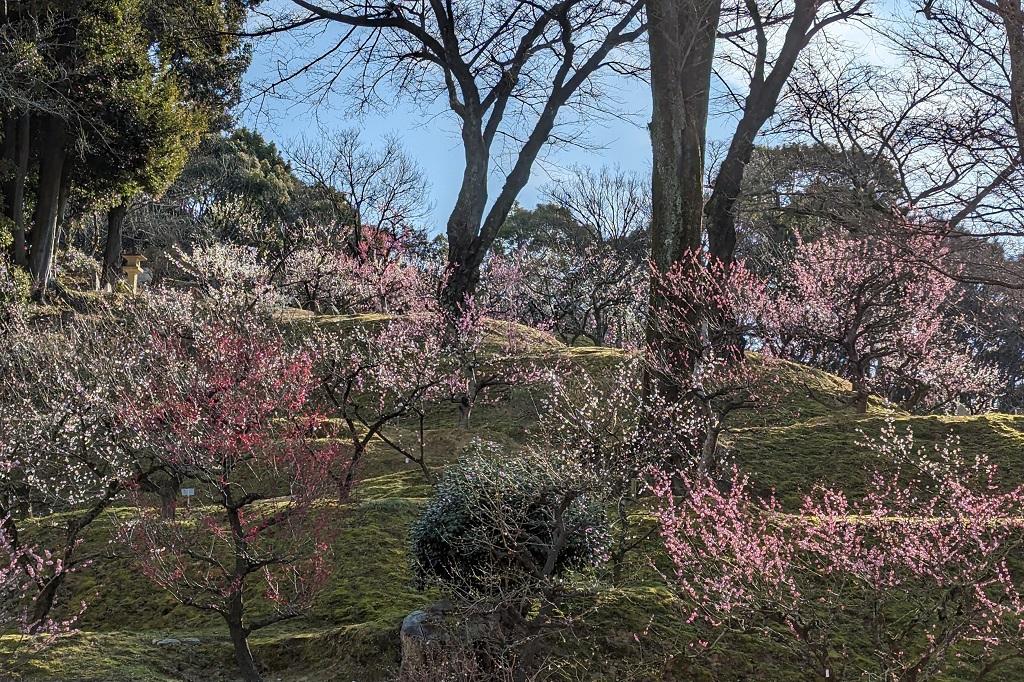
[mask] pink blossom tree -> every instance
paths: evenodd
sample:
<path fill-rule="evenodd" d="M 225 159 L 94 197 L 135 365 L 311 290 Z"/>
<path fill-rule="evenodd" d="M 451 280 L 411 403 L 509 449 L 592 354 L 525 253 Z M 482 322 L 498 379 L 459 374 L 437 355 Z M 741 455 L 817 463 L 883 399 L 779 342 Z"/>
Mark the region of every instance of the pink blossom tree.
<path fill-rule="evenodd" d="M 886 238 L 842 238 L 830 235 L 811 242 L 798 242 L 792 263 L 784 268 L 778 282 L 764 284 L 770 295 L 760 298 L 752 312 L 765 346 L 781 356 L 836 372 L 853 382 L 856 407 L 865 411 L 869 394 L 877 391 L 902 402 L 906 408 L 938 408 L 965 393 L 983 393 L 996 379 L 992 371 L 975 363 L 970 349 L 957 341 L 953 332 L 960 319 L 952 310 L 957 301 L 954 263 L 942 238 L 923 231 L 907 229 Z"/>
<path fill-rule="evenodd" d="M 519 248 L 508 254 L 493 254 L 486 260 L 477 299 L 490 309 L 505 309 L 505 316 L 531 326 L 550 329 L 569 345 L 585 344 L 633 347 L 639 345 L 647 290 L 646 270 L 642 259 L 603 243 L 566 245 L 556 244 L 539 248 Z"/>
<path fill-rule="evenodd" d="M 968 643 L 989 654 L 1003 644 L 1020 645 L 1024 624 L 1024 602 L 1020 595 L 1023 578 L 1011 561 L 1024 526 L 1020 512 L 1024 497 L 1024 485 L 1005 490 L 997 485 L 997 469 L 980 456 L 969 460 L 950 444 L 931 453 L 913 447 L 911 435 L 897 436 L 891 425 L 874 447 L 880 458 L 896 465 L 875 470 L 864 498 L 852 499 L 839 489 L 819 484 L 807 495 L 797 513 L 787 513 L 772 499 L 756 499 L 747 478 L 736 471 L 724 487 L 700 473 L 681 473 L 682 495 L 669 476 L 659 475 L 653 489 L 660 505 L 657 517 L 674 570 L 670 581 L 691 607 L 690 621 L 699 620 L 722 632 L 731 629 L 754 630 L 790 649 L 813 675 L 834 679 L 860 679 L 864 675 L 906 681 L 931 679 L 949 669 Z"/>
<path fill-rule="evenodd" d="M 40 550 L 36 547 L 23 545 L 19 537 L 17 527 L 8 517 L 0 518 L 0 602 L 5 606 L 0 612 L 0 632 L 34 636 L 31 641 L 34 647 L 46 646 L 58 635 L 71 632 L 75 622 L 85 608 L 85 604 L 81 603 L 81 610 L 62 619 L 55 619 L 47 615 L 41 621 L 34 616 L 35 609 L 31 606 L 36 593 L 36 578 L 52 572 L 54 564 L 60 563 L 62 559 L 45 550 Z"/>
<path fill-rule="evenodd" d="M 410 232 L 395 234 L 363 225 L 360 230 L 359 242 L 342 244 L 316 243 L 294 250 L 284 262 L 281 287 L 295 299 L 301 307 L 319 312 L 331 310 L 344 314 L 374 312 L 379 313 L 405 313 L 416 309 L 420 298 L 429 294 L 429 278 L 418 265 L 408 246 Z"/>
<path fill-rule="evenodd" d="M 657 395 L 666 405 L 691 405 L 693 414 L 687 421 L 676 420 L 678 428 L 686 424 L 692 441 L 691 454 L 702 471 L 712 470 L 720 458 L 719 437 L 728 429 L 730 416 L 741 410 L 764 409 L 781 400 L 786 390 L 773 379 L 774 354 L 764 351 L 756 363 L 743 351 L 750 329 L 751 311 L 764 305 L 766 293 L 760 282 L 739 261 L 727 268 L 706 253 L 690 251 L 663 273 L 652 268 L 651 282 L 658 305 L 650 308 L 648 324 L 649 335 L 645 350 L 648 375 L 648 395 Z"/>
<path fill-rule="evenodd" d="M 252 632 L 301 614 L 328 578 L 329 552 L 328 521 L 334 507 L 318 503 L 331 488 L 330 473 L 343 455 L 339 445 L 316 443 L 312 437 L 324 419 L 310 406 L 314 358 L 307 352 L 289 350 L 280 335 L 270 326 L 245 317 L 206 319 L 186 329 L 154 330 L 144 354 L 150 370 L 143 382 L 140 399 L 121 405 L 125 421 L 159 446 L 161 465 L 196 487 L 196 501 L 170 520 L 140 505 L 136 519 L 124 527 L 124 536 L 136 553 L 146 575 L 185 604 L 219 614 L 228 626 L 238 667 L 247 682 L 261 679 L 247 641 Z M 257 604 L 250 603 L 257 589 L 264 598 Z"/>
<path fill-rule="evenodd" d="M 381 443 L 417 465 L 429 482 L 433 477 L 426 455 L 425 424 L 430 405 L 450 401 L 465 382 L 460 368 L 445 341 L 444 321 L 431 311 L 372 323 L 317 328 L 311 338 L 311 346 L 319 349 L 315 372 L 319 388 L 324 395 L 331 415 L 339 418 L 342 436 L 348 443 L 352 455 L 340 463 L 344 468 L 331 472 L 341 498 L 346 497 L 372 444 Z"/>
<path fill-rule="evenodd" d="M 487 312 L 470 299 L 453 312 L 429 295 L 418 296 L 416 308 L 408 314 L 380 320 L 330 322 L 313 330 L 309 343 L 317 350 L 316 381 L 327 402 L 329 415 L 339 418 L 333 426 L 348 443 L 352 457 L 344 461 L 345 470 L 331 473 L 343 498 L 351 487 L 369 449 L 376 443 L 384 445 L 419 467 L 428 482 L 434 479 L 426 454 L 425 429 L 429 412 L 449 403 L 458 404 L 460 424 L 468 424 L 474 406 L 506 389 L 548 381 L 552 373 L 532 356 L 533 331 L 509 320 L 496 320 L 483 315 Z"/>
<path fill-rule="evenodd" d="M 697 419 L 687 405 L 669 404 L 656 395 L 644 394 L 642 383 L 644 363 L 638 354 L 625 357 L 615 368 L 592 374 L 580 366 L 559 374 L 541 401 L 539 423 L 532 431 L 529 449 L 533 454 L 572 470 L 575 483 L 603 501 L 612 510 L 610 527 L 613 541 L 609 550 L 612 579 L 617 585 L 624 576 L 628 557 L 639 549 L 657 531 L 649 522 L 649 496 L 642 482 L 651 468 L 664 465 L 666 461 L 689 461 L 693 453 L 692 433 Z"/>

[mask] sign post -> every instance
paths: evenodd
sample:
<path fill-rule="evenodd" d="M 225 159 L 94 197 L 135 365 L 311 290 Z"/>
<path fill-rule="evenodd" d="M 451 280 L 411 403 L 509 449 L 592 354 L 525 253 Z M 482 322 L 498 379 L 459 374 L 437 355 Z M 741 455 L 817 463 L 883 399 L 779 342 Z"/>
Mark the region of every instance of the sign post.
<path fill-rule="evenodd" d="M 182 488 L 181 491 L 182 496 L 184 496 L 186 500 L 186 508 L 190 510 L 190 503 L 191 497 L 195 496 L 195 488 Z"/>

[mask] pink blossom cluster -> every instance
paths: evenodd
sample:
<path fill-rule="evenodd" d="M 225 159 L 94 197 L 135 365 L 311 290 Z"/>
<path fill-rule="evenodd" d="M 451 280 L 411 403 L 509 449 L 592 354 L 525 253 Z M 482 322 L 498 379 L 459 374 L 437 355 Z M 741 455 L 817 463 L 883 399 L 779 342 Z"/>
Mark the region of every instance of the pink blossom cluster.
<path fill-rule="evenodd" d="M 329 573 L 328 510 L 316 511 L 319 502 L 330 488 L 330 473 L 346 455 L 340 444 L 319 442 L 314 438 L 325 419 L 311 406 L 314 358 L 309 352 L 289 350 L 275 330 L 256 321 L 206 319 L 187 329 L 155 330 L 147 347 L 148 373 L 138 399 L 122 406 L 125 421 L 148 436 L 165 468 L 196 487 L 195 503 L 169 520 L 142 506 L 139 515 L 122 529 L 125 540 L 134 548 L 146 575 L 187 604 L 219 612 L 231 621 L 244 589 L 257 582 L 275 607 L 275 621 L 297 615 L 324 583 Z"/>
<path fill-rule="evenodd" d="M 972 642 L 984 648 L 1020 645 L 1024 631 L 1024 603 L 1019 592 L 1024 578 L 1010 560 L 1024 528 L 1024 485 L 1006 489 L 997 486 L 997 469 L 982 457 L 967 460 L 952 444 L 927 453 L 889 427 L 874 446 L 881 459 L 895 458 L 870 474 L 865 495 L 855 498 L 834 487 L 820 484 L 805 496 L 799 510 L 789 514 L 773 499 L 755 498 L 748 478 L 737 471 L 724 483 L 698 473 L 658 474 L 652 489 L 659 502 L 657 518 L 674 570 L 671 582 L 692 606 L 691 620 L 702 620 L 719 629 L 756 628 L 775 638 L 780 632 L 816 674 L 837 677 L 836 671 L 853 667 L 857 674 L 883 673 L 887 679 L 918 679 L 945 670 L 964 643 Z M 860 649 L 851 650 L 834 646 L 843 633 L 871 633 Z"/>
<path fill-rule="evenodd" d="M 354 248 L 347 244 L 343 246 L 315 245 L 299 248 L 289 255 L 283 269 L 282 290 L 302 308 L 318 311 L 332 311 L 345 314 L 370 312 L 387 313 L 405 313 L 418 309 L 421 299 L 431 293 L 430 279 L 411 255 L 403 237 L 363 225 L 360 241 Z"/>
<path fill-rule="evenodd" d="M 846 238 L 828 235 L 814 241 L 798 241 L 792 263 L 781 265 L 781 275 L 771 281 L 755 282 L 746 305 L 763 343 L 778 355 L 840 373 L 851 381 L 862 405 L 870 392 L 881 393 L 908 407 L 938 408 L 966 395 L 987 392 L 996 380 L 994 371 L 975 362 L 970 348 L 956 338 L 955 331 L 961 320 L 955 312 L 957 267 L 950 257 L 949 248 L 940 236 L 908 228 L 886 237 Z"/>
<path fill-rule="evenodd" d="M 478 296 L 493 315 L 542 329 L 549 329 L 570 345 L 581 343 L 606 346 L 635 347 L 640 342 L 647 299 L 647 280 L 643 259 L 617 250 L 606 244 L 595 244 L 538 248 L 519 248 L 507 254 L 492 254 L 486 261 Z"/>
<path fill-rule="evenodd" d="M 645 347 L 648 369 L 659 393 L 668 406 L 693 405 L 693 416 L 687 420 L 676 418 L 677 428 L 687 427 L 695 456 L 703 469 L 713 468 L 721 458 L 718 438 L 729 427 L 728 417 L 739 410 L 765 409 L 785 398 L 784 389 L 773 381 L 774 354 L 765 348 L 755 362 L 744 350 L 751 333 L 751 308 L 767 300 L 766 293 L 757 278 L 740 261 L 727 267 L 705 252 L 691 251 L 679 259 L 664 273 L 651 266 L 652 304 L 649 314 L 649 335 Z"/>
<path fill-rule="evenodd" d="M 33 635 L 31 642 L 33 647 L 47 646 L 58 635 L 70 633 L 85 607 L 83 602 L 80 611 L 62 619 L 55 619 L 47 615 L 41 618 L 34 617 L 33 603 L 40 581 L 46 581 L 51 574 L 63 574 L 62 559 L 46 550 L 22 544 L 9 517 L 0 518 L 0 603 L 3 607 L 0 611 L 0 632 L 15 632 L 25 635 Z"/>

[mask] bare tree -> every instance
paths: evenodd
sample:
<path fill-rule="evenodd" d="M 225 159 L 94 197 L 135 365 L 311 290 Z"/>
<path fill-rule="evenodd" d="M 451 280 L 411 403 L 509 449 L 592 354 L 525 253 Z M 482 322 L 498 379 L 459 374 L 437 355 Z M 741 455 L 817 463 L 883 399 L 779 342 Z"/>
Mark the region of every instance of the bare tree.
<path fill-rule="evenodd" d="M 1000 52 L 989 52 L 1006 77 L 1009 85 L 1008 108 L 1010 109 L 1019 146 L 1024 150 L 1024 8 L 1019 0 L 970 0 L 966 4 L 985 16 L 992 23 L 1000 23 L 1005 43 L 1005 49 L 1000 60 Z M 929 19 L 936 19 L 941 22 L 956 17 L 956 2 L 947 3 L 954 6 L 953 11 L 947 11 L 942 2 L 937 8 L 934 0 L 926 0 L 921 12 Z"/>
<path fill-rule="evenodd" d="M 953 239 L 959 261 L 965 265 L 962 277 L 1017 286 L 1024 280 L 1008 260 L 994 270 L 987 256 L 986 240 L 1011 238 L 1024 234 L 1024 178 L 1005 69 L 991 59 L 995 55 L 1006 58 L 997 42 L 986 48 L 980 32 L 991 27 L 976 12 L 973 19 L 941 24 L 910 18 L 885 34 L 892 42 L 895 63 L 883 66 L 865 64 L 857 60 L 836 61 L 833 54 L 810 52 L 805 55 L 807 67 L 791 83 L 783 117 L 793 138 L 829 149 L 838 162 L 862 167 L 856 175 L 866 184 L 892 178 L 894 185 L 878 215 L 893 211 L 916 216 L 914 223 L 922 229 L 937 230 Z M 862 231 L 884 228 L 885 222 L 847 226 Z M 870 186 L 860 188 L 867 194 L 874 192 Z M 968 3 L 960 8 L 973 13 Z"/>
<path fill-rule="evenodd" d="M 543 192 L 547 199 L 567 212 L 577 224 L 587 231 L 590 241 L 627 246 L 641 242 L 649 229 L 651 213 L 649 181 L 640 174 L 604 167 L 597 171 L 588 167 L 573 166 L 562 181 L 547 186 Z"/>
<path fill-rule="evenodd" d="M 742 4 L 723 12 L 719 33 L 725 44 L 716 70 L 728 93 L 727 98 L 739 105 L 739 120 L 713 181 L 711 193 L 704 208 L 710 253 L 725 265 L 731 263 L 736 245 L 736 204 L 741 192 L 745 170 L 754 152 L 756 139 L 764 127 L 775 115 L 786 84 L 793 74 L 800 56 L 816 37 L 832 24 L 866 15 L 867 0 L 794 0 L 790 2 L 759 3 L 755 0 L 745 0 Z M 745 96 L 727 85 L 735 79 L 746 86 Z"/>
<path fill-rule="evenodd" d="M 397 138 L 388 136 L 377 149 L 370 148 L 361 141 L 357 130 L 345 130 L 316 141 L 304 140 L 289 151 L 288 155 L 295 169 L 314 189 L 323 188 L 330 190 L 329 196 L 343 196 L 351 213 L 351 231 L 347 238 L 354 256 L 358 253 L 358 246 L 362 239 L 362 226 L 367 225 L 396 237 L 413 227 L 426 216 L 429 208 L 427 197 L 429 184 L 423 171 L 404 151 Z"/>
<path fill-rule="evenodd" d="M 571 111 L 591 116 L 612 110 L 616 99 L 602 87 L 602 75 L 639 72 L 638 58 L 627 48 L 645 34 L 644 0 L 501 0 L 487 3 L 416 0 L 400 3 L 379 1 L 335 0 L 329 3 L 293 0 L 299 12 L 271 18 L 256 36 L 291 30 L 335 28 L 326 50 L 295 65 L 264 90 L 271 91 L 301 76 L 318 75 L 311 94 L 326 96 L 344 75 L 352 75 L 355 87 L 365 103 L 375 102 L 383 90 L 404 95 L 425 106 L 441 102 L 458 120 L 465 162 L 460 190 L 447 222 L 449 275 L 445 297 L 454 304 L 473 291 L 479 279 L 480 266 L 520 191 L 527 185 L 536 158 L 549 141 L 570 142 L 575 136 L 566 114 Z M 500 190 L 492 199 L 488 187 L 497 154 L 503 151 L 511 159 Z"/>

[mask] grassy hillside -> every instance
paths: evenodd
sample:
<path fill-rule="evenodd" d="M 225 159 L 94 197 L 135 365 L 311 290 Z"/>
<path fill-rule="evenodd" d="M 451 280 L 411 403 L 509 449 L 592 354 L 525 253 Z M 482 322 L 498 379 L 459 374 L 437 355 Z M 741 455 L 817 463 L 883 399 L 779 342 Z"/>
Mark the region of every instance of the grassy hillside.
<path fill-rule="evenodd" d="M 336 544 L 336 570 L 330 585 L 308 616 L 253 635 L 252 643 L 271 680 L 393 680 L 399 664 L 398 625 L 407 613 L 437 598 L 413 589 L 407 555 L 407 531 L 429 497 L 430 489 L 417 469 L 383 447 L 374 451 Z M 107 541 L 120 513 L 115 509 L 92 528 L 85 549 L 101 558 L 69 582 L 73 599 L 90 602 L 79 631 L 40 653 L 22 650 L 10 664 L 14 638 L 0 638 L 0 679 L 102 681 L 235 680 L 226 632 L 216 619 L 179 605 L 140 576 L 120 547 Z M 849 383 L 823 372 L 785 363 L 774 382 L 785 399 L 765 414 L 737 417 L 726 440 L 734 457 L 765 489 L 774 488 L 786 504 L 797 504 L 800 491 L 819 478 L 838 484 L 855 494 L 862 488 L 869 457 L 861 442 L 889 420 L 912 428 L 921 442 L 938 443 L 955 434 L 965 450 L 989 453 L 1016 480 L 1024 479 L 1024 417 L 989 415 L 974 417 L 912 417 L 873 401 L 868 415 L 855 415 L 843 407 L 851 393 Z M 802 679 L 787 672 L 787 654 L 751 637 L 734 636 L 725 653 L 706 660 L 690 660 L 675 646 L 698 634 L 683 623 L 683 612 L 656 580 L 641 578 L 602 593 L 595 604 L 579 605 L 583 626 L 558 648 L 560 679 L 647 680 L 661 679 L 768 680 Z M 453 461 L 477 437 L 520 448 L 536 418 L 533 401 L 520 397 L 477 409 L 469 427 L 457 428 L 455 407 L 443 407 L 427 432 L 428 458 L 436 466 Z M 539 332 L 536 336 L 538 356 L 557 356 L 572 371 L 605 372 L 623 357 L 617 350 L 565 347 Z M 371 318 L 322 318 L 315 321 L 328 325 L 373 324 Z M 164 638 L 178 639 L 178 644 L 157 644 Z M 37 521 L 41 530 L 49 524 L 46 518 Z"/>

